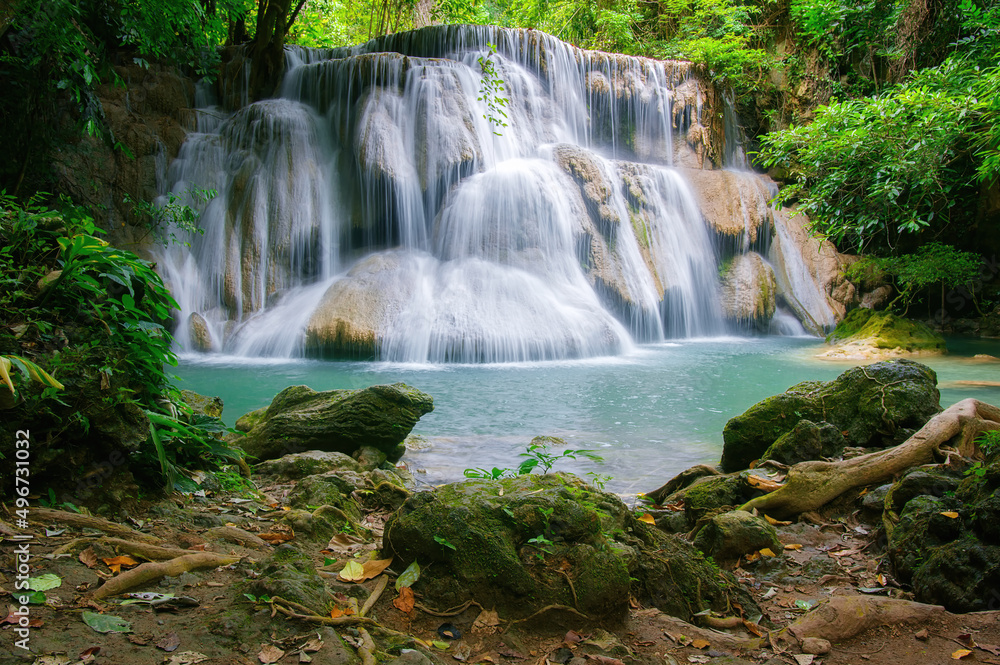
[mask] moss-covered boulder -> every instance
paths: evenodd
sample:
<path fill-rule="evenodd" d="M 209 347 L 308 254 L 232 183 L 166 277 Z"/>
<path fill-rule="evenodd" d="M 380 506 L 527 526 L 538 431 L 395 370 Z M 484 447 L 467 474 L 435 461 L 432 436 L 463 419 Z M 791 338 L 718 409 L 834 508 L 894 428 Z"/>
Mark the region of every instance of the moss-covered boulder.
<path fill-rule="evenodd" d="M 402 443 L 420 417 L 433 410 L 433 399 L 428 395 L 403 383 L 379 385 L 359 390 L 339 390 L 317 392 L 305 386 L 289 387 L 277 395 L 263 415 L 239 443 L 246 452 L 260 461 L 309 450 L 333 451 L 350 455 L 362 446 L 373 446 L 384 452 L 390 460 L 398 460 L 403 451 Z"/>
<path fill-rule="evenodd" d="M 273 554 L 261 564 L 259 576 L 246 584 L 245 591 L 255 596 L 281 597 L 311 608 L 316 614 L 325 615 L 334 601 L 323 580 L 317 572 L 314 564 L 306 554 L 289 544 L 282 544 L 276 548 Z"/>
<path fill-rule="evenodd" d="M 939 355 L 947 352 L 944 338 L 924 324 L 894 315 L 890 312 L 859 308 L 848 313 L 827 338 L 827 342 L 836 348 L 821 354 L 822 357 L 853 359 L 873 359 L 906 355 Z"/>
<path fill-rule="evenodd" d="M 525 475 L 497 481 L 473 480 L 444 486 L 411 496 L 386 524 L 383 548 L 400 559 L 393 566 L 403 567 L 416 559 L 424 569 L 416 589 L 435 606 L 450 606 L 471 598 L 487 607 L 495 607 L 504 618 L 524 617 L 550 604 L 572 606 L 592 618 L 611 621 L 625 618 L 631 593 L 672 614 L 690 619 L 698 611 L 709 608 L 724 609 L 728 602 L 751 603 L 732 577 L 715 569 L 688 542 L 663 533 L 637 520 L 618 497 L 592 488 L 574 476 L 565 474 Z"/>
<path fill-rule="evenodd" d="M 221 418 L 223 410 L 223 402 L 221 398 L 204 396 L 190 390 L 181 390 L 181 397 L 185 404 L 190 407 L 194 415 L 202 415 L 217 418 Z"/>
<path fill-rule="evenodd" d="M 724 444 L 721 466 L 726 472 L 747 468 L 751 462 L 759 458 L 783 435 L 791 431 L 802 420 L 831 423 L 843 434 L 845 446 L 880 447 L 897 444 L 941 410 L 935 372 L 922 364 L 906 359 L 898 359 L 850 369 L 830 382 L 808 381 L 795 385 L 783 393 L 763 400 L 727 423 L 723 432 Z"/>
<path fill-rule="evenodd" d="M 779 553 L 783 550 L 775 528 L 762 518 L 745 511 L 734 510 L 713 516 L 698 532 L 694 540 L 694 546 L 719 562 L 736 559 L 747 554 L 767 548 L 774 553 Z"/>
<path fill-rule="evenodd" d="M 294 454 L 286 455 L 276 459 L 264 461 L 254 467 L 254 471 L 261 475 L 275 476 L 284 480 L 294 480 L 313 475 L 339 471 L 345 471 L 361 474 L 364 470 L 361 464 L 345 453 L 313 450 Z"/>
<path fill-rule="evenodd" d="M 789 465 L 804 461 L 836 456 L 843 451 L 845 444 L 844 436 L 838 428 L 826 422 L 816 423 L 803 418 L 788 432 L 779 437 L 761 456 L 761 460 L 773 460 Z"/>

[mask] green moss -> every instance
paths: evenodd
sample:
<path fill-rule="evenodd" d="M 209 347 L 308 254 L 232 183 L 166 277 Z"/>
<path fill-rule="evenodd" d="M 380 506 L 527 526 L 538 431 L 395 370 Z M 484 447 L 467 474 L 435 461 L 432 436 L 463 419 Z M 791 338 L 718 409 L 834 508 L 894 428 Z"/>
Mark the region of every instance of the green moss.
<path fill-rule="evenodd" d="M 866 341 L 872 346 L 879 349 L 900 349 L 910 352 L 927 351 L 942 352 L 946 350 L 945 339 L 920 322 L 912 321 L 885 311 L 877 312 L 870 309 L 860 308 L 851 311 L 827 338 L 827 342 L 833 344 L 860 341 Z"/>

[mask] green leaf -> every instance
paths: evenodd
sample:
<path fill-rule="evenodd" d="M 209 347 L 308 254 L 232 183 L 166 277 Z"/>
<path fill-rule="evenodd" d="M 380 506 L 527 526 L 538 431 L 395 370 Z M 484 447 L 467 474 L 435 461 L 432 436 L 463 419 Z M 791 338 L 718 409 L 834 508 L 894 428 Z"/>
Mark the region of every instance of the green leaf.
<path fill-rule="evenodd" d="M 81 616 L 84 622 L 94 630 L 100 633 L 107 633 L 111 632 L 120 633 L 127 633 L 132 631 L 131 624 L 117 616 L 111 615 L 100 614 L 88 611 L 84 611 Z"/>
<path fill-rule="evenodd" d="M 362 564 L 353 560 L 348 562 L 339 574 L 342 579 L 349 581 L 357 581 L 364 578 L 364 568 Z"/>
<path fill-rule="evenodd" d="M 439 544 L 445 547 L 452 549 L 453 551 L 457 551 L 456 546 L 446 539 L 440 536 L 434 536 L 434 540 Z"/>
<path fill-rule="evenodd" d="M 443 651 L 448 650 L 450 646 L 449 643 L 439 640 L 435 640 L 430 643 L 436 648 Z"/>
<path fill-rule="evenodd" d="M 420 573 L 420 567 L 417 561 L 411 563 L 397 579 L 395 584 L 395 588 L 398 592 L 402 588 L 411 586 L 419 579 Z"/>
<path fill-rule="evenodd" d="M 34 591 L 27 594 L 21 594 L 21 603 L 40 605 L 45 604 L 47 600 L 43 591 Z"/>
<path fill-rule="evenodd" d="M 56 588 L 62 585 L 62 579 L 57 575 L 51 573 L 47 573 L 37 577 L 28 578 L 28 588 L 35 591 L 44 591 Z"/>

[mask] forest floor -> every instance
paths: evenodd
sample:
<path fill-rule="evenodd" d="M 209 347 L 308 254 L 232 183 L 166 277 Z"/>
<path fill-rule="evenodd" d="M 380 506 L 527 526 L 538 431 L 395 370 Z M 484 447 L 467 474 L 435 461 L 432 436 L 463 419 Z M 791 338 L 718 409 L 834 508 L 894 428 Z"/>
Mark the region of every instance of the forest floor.
<path fill-rule="evenodd" d="M 261 488 L 256 501 L 225 493 L 202 497 L 176 496 L 149 507 L 144 518 L 133 518 L 121 526 L 156 536 L 166 546 L 238 556 L 237 564 L 165 577 L 133 589 L 194 599 L 171 609 L 153 609 L 147 601 L 124 604 L 122 595 L 95 601 L 88 596 L 113 574 L 105 560 L 117 555 L 106 530 L 83 525 L 70 526 L 49 514 L 29 528 L 32 540 L 15 540 L 17 531 L 0 522 L 5 535 L 0 547 L 0 647 L 0 663 L 136 665 L 158 664 L 365 663 L 396 661 L 396 665 L 421 665 L 454 663 L 504 665 L 677 665 L 687 663 L 756 663 L 804 665 L 909 665 L 960 661 L 1000 664 L 1000 623 L 1000 611 L 955 615 L 939 610 L 923 622 L 880 625 L 833 644 L 828 654 L 804 654 L 791 642 L 755 637 L 744 630 L 717 630 L 692 626 L 636 603 L 622 624 L 599 625 L 560 611 L 546 612 L 544 621 L 498 622 L 474 604 L 451 616 L 419 605 L 405 613 L 393 603 L 398 597 L 391 580 L 402 571 L 388 567 L 390 582 L 368 613 L 382 627 L 418 638 L 426 647 L 368 626 L 375 648 L 356 626 L 319 626 L 275 612 L 273 606 L 245 596 L 247 579 L 254 577 L 275 546 L 258 541 L 228 542 L 215 537 L 227 525 L 277 542 L 284 538 L 275 523 L 288 485 Z M 758 601 L 771 636 L 824 601 L 837 596 L 909 596 L 894 584 L 880 552 L 877 525 L 861 523 L 857 514 L 825 515 L 778 527 L 786 551 L 737 566 L 732 571 Z M 29 543 L 31 576 L 56 575 L 61 585 L 44 591 L 45 603 L 29 605 L 28 651 L 19 648 L 14 549 Z M 298 537 L 289 542 L 312 557 L 317 569 L 349 607 L 349 595 L 364 597 L 377 586 L 377 578 L 360 583 L 364 591 L 334 577 L 330 548 Z M 363 521 L 374 536 L 369 542 L 341 536 L 336 547 L 356 553 L 376 549 L 386 514 L 369 514 Z M 99 632 L 83 620 L 88 612 L 118 617 L 128 624 L 128 632 Z"/>

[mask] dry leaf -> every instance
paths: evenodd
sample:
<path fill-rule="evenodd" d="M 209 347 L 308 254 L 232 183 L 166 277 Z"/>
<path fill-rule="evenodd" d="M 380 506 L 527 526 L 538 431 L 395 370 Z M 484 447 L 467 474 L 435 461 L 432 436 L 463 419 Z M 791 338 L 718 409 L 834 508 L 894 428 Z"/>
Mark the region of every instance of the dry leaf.
<path fill-rule="evenodd" d="M 595 661 L 600 665 L 624 665 L 623 661 L 618 659 L 606 656 L 600 655 L 587 654 L 585 657 L 586 659 Z"/>
<path fill-rule="evenodd" d="M 649 513 L 644 513 L 641 517 L 637 518 L 642 522 L 652 525 L 655 525 L 655 520 L 653 516 Z"/>
<path fill-rule="evenodd" d="M 119 573 L 122 566 L 130 567 L 138 565 L 139 562 L 129 556 L 123 555 L 112 558 L 102 558 L 102 560 L 109 568 L 115 574 Z"/>
<path fill-rule="evenodd" d="M 263 645 L 261 650 L 258 654 L 258 659 L 262 663 L 267 664 L 274 663 L 281 659 L 285 655 L 284 651 L 272 645 Z"/>
<path fill-rule="evenodd" d="M 759 551 L 759 552 L 761 556 L 770 557 L 775 557 L 776 555 L 773 551 L 768 548 L 764 548 L 760 550 Z"/>
<path fill-rule="evenodd" d="M 350 561 L 339 573 L 338 578 L 343 581 L 354 582 L 362 582 L 380 575 L 391 562 L 392 558 L 380 560 L 370 560 L 362 564 L 355 561 Z"/>
<path fill-rule="evenodd" d="M 959 649 L 951 654 L 951 658 L 957 660 L 962 659 L 968 656 L 974 652 L 970 649 Z"/>
<path fill-rule="evenodd" d="M 754 488 L 767 493 L 774 491 L 782 487 L 783 484 L 767 478 L 751 474 L 746 477 L 749 485 Z"/>
<path fill-rule="evenodd" d="M 798 550 L 802 549 L 803 545 L 801 544 L 785 544 L 784 547 L 785 550 Z"/>
<path fill-rule="evenodd" d="M 97 564 L 98 560 L 91 545 L 89 546 L 79 554 L 79 561 L 89 568 L 93 568 Z"/>
<path fill-rule="evenodd" d="M 413 611 L 415 602 L 414 595 L 411 587 L 402 587 L 397 598 L 393 600 L 393 604 L 400 612 L 407 613 Z"/>
<path fill-rule="evenodd" d="M 706 640 L 700 639 L 696 639 L 691 642 L 691 646 L 698 649 L 706 649 L 710 647 L 710 642 Z"/>
<path fill-rule="evenodd" d="M 763 637 L 764 633 L 757 624 L 752 623 L 752 622 L 747 620 L 743 620 L 743 625 L 749 632 L 758 637 Z"/>
<path fill-rule="evenodd" d="M 784 526 L 792 524 L 790 521 L 783 521 L 775 519 L 765 514 L 764 517 L 766 521 L 770 524 L 774 526 Z"/>
<path fill-rule="evenodd" d="M 176 632 L 172 632 L 156 643 L 156 647 L 167 652 L 173 652 L 180 646 L 180 638 Z"/>
<path fill-rule="evenodd" d="M 815 659 L 815 655 L 809 654 L 794 654 L 793 657 L 798 665 L 811 665 Z"/>
<path fill-rule="evenodd" d="M 941 516 L 942 515 L 949 518 L 954 519 L 959 517 L 959 513 L 951 511 L 940 512 Z"/>
<path fill-rule="evenodd" d="M 338 606 L 335 606 L 331 609 L 330 614 L 331 618 L 338 618 L 355 614 L 354 609 L 349 607 L 347 608 L 342 608 Z"/>
<path fill-rule="evenodd" d="M 500 631 L 500 620 L 497 612 L 493 610 L 483 610 L 474 621 L 471 628 L 472 632 L 478 634 L 492 634 Z"/>
<path fill-rule="evenodd" d="M 257 534 L 259 538 L 273 545 L 277 545 L 294 540 L 294 531 L 275 531 L 273 532 L 266 532 Z"/>

